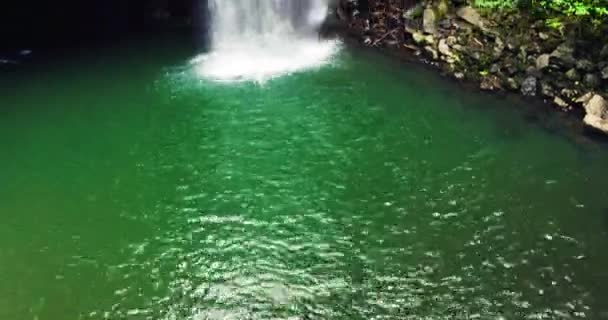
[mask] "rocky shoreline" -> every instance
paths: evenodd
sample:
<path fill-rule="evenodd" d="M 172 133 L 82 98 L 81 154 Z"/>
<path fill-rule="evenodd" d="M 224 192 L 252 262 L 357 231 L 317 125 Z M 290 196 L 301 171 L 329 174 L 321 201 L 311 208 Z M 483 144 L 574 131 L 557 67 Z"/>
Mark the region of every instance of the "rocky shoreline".
<path fill-rule="evenodd" d="M 513 11 L 485 12 L 457 0 L 450 2 L 446 0 L 414 4 L 410 1 L 396 0 L 370 0 L 364 8 L 354 0 L 341 0 L 337 7 L 336 13 L 339 19 L 348 25 L 348 32 L 366 46 L 405 52 L 443 71 L 459 81 L 475 83 L 483 91 L 511 92 L 535 99 L 540 99 L 556 107 L 556 110 L 584 115 L 583 121 L 586 125 L 608 135 L 608 37 L 595 36 L 577 28 L 566 34 L 562 31 L 551 28 L 542 20 Z"/>

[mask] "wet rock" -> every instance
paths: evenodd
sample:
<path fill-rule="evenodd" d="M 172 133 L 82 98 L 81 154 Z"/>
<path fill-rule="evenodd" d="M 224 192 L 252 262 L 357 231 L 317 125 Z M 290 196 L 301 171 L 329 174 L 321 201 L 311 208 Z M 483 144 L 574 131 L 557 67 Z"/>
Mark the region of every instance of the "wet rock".
<path fill-rule="evenodd" d="M 552 85 L 549 83 L 545 81 L 541 81 L 541 86 L 540 84 L 541 90 L 541 94 L 546 97 L 554 97 L 555 95 L 555 91 Z"/>
<path fill-rule="evenodd" d="M 570 107 L 568 103 L 564 100 L 561 98 L 556 96 L 553 101 L 554 104 L 563 109 L 568 109 Z"/>
<path fill-rule="evenodd" d="M 565 73 L 566 78 L 572 81 L 579 81 L 581 77 L 577 70 L 574 68 L 572 68 Z"/>
<path fill-rule="evenodd" d="M 585 110 L 587 114 L 602 118 L 604 119 L 608 117 L 608 102 L 601 96 L 595 93 L 590 100 L 585 104 Z"/>
<path fill-rule="evenodd" d="M 604 67 L 601 71 L 601 78 L 604 80 L 608 80 L 608 66 Z"/>
<path fill-rule="evenodd" d="M 536 96 L 537 90 L 537 81 L 536 77 L 532 76 L 528 76 L 523 82 L 521 86 L 521 93 L 525 96 Z"/>
<path fill-rule="evenodd" d="M 449 57 L 453 57 L 453 53 L 447 43 L 447 40 L 445 39 L 440 39 L 438 45 L 438 51 L 444 56 Z"/>
<path fill-rule="evenodd" d="M 537 69 L 533 66 L 528 66 L 530 67 L 526 68 L 526 73 L 528 76 L 532 76 L 536 78 L 540 78 L 542 77 L 542 73 Z"/>
<path fill-rule="evenodd" d="M 605 133 L 608 133 L 608 120 L 605 119 L 608 115 L 608 103 L 602 96 L 595 94 L 585 105 L 586 115 L 584 119 L 584 123 L 589 126 L 599 130 Z"/>
<path fill-rule="evenodd" d="M 587 72 L 590 72 L 594 70 L 595 66 L 590 60 L 585 59 L 581 59 L 576 62 L 576 68 L 579 70 Z"/>
<path fill-rule="evenodd" d="M 436 18 L 434 10 L 431 8 L 425 8 L 423 12 L 423 28 L 424 32 L 431 34 L 432 34 L 436 33 L 437 29 L 436 28 Z"/>
<path fill-rule="evenodd" d="M 548 67 L 549 65 L 550 59 L 550 55 L 548 54 L 541 54 L 536 60 L 536 67 L 538 70 L 542 70 Z"/>
<path fill-rule="evenodd" d="M 493 55 L 494 53 L 494 58 L 499 58 L 502 56 L 505 49 L 505 44 L 502 40 L 501 38 L 497 37 L 496 36 L 494 50 Z"/>
<path fill-rule="evenodd" d="M 583 121 L 585 124 L 591 127 L 604 133 L 608 134 L 608 120 L 603 119 L 589 114 L 588 114 L 584 117 Z"/>
<path fill-rule="evenodd" d="M 519 89 L 519 83 L 513 78 L 508 78 L 507 81 L 507 87 L 512 90 L 516 90 Z"/>
<path fill-rule="evenodd" d="M 424 10 L 424 6 L 420 3 L 409 9 L 404 12 L 403 17 L 407 20 L 412 20 L 416 19 L 422 15 Z"/>
<path fill-rule="evenodd" d="M 482 78 L 481 81 L 480 85 L 480 89 L 484 90 L 489 91 L 499 90 L 502 89 L 502 85 L 500 80 L 497 76 L 493 75 L 489 75 Z"/>
<path fill-rule="evenodd" d="M 601 51 L 600 52 L 600 57 L 603 58 L 608 58 L 608 44 L 605 44 Z"/>
<path fill-rule="evenodd" d="M 480 14 L 473 8 L 469 6 L 464 7 L 460 8 L 456 11 L 456 15 L 465 21 L 481 29 L 484 29 L 484 22 Z"/>
<path fill-rule="evenodd" d="M 568 98 L 570 100 L 574 100 L 574 99 L 579 93 L 576 89 L 566 88 L 565 88 L 560 91 L 561 96 L 564 97 Z"/>
<path fill-rule="evenodd" d="M 437 50 L 436 50 L 430 46 L 425 46 L 424 49 L 427 53 L 433 60 L 437 60 L 439 58 L 439 54 L 438 54 Z"/>
<path fill-rule="evenodd" d="M 574 55 L 574 48 L 571 44 L 567 43 L 562 43 L 552 52 L 550 56 L 550 60 L 551 64 L 554 64 L 568 68 L 575 66 L 576 62 Z"/>
<path fill-rule="evenodd" d="M 594 95 L 592 92 L 589 92 L 580 97 L 575 100 L 576 103 L 581 103 L 579 104 L 585 105 L 589 102 Z"/>
<path fill-rule="evenodd" d="M 434 37 L 431 35 L 425 35 L 419 32 L 413 32 L 412 34 L 412 38 L 416 44 L 423 45 L 434 45 Z"/>
<path fill-rule="evenodd" d="M 590 73 L 584 76 L 583 81 L 584 85 L 590 88 L 597 88 L 600 84 L 600 80 L 598 76 L 594 74 Z"/>
<path fill-rule="evenodd" d="M 452 23 L 450 19 L 441 19 L 443 20 L 439 21 L 439 27 L 443 29 L 450 29 L 452 27 Z"/>

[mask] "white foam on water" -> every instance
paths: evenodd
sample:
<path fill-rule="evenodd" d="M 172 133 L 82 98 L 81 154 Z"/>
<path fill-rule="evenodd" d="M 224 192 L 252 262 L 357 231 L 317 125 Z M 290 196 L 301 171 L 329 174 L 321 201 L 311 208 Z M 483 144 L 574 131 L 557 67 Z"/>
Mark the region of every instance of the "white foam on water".
<path fill-rule="evenodd" d="M 320 42 L 308 40 L 296 40 L 289 42 L 281 42 L 283 41 L 259 43 L 241 43 L 232 47 L 215 50 L 208 54 L 201 55 L 192 60 L 196 74 L 213 80 L 234 81 L 250 81 L 263 82 L 272 78 L 300 71 L 319 67 L 329 62 L 339 48 L 337 41 L 326 41 Z"/>
<path fill-rule="evenodd" d="M 244 0 L 209 0 L 212 23 L 212 44 L 210 52 L 190 60 L 196 74 L 205 78 L 221 81 L 252 81 L 263 82 L 271 78 L 319 67 L 329 62 L 341 46 L 337 40 L 318 40 L 317 30 L 327 16 L 328 0 L 264 0 L 260 1 Z"/>

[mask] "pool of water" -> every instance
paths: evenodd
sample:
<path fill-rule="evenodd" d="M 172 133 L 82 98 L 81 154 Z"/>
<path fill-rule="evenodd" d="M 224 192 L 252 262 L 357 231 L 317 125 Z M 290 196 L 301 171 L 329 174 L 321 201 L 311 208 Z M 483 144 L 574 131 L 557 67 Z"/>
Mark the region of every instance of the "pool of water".
<path fill-rule="evenodd" d="M 93 52 L 84 52 L 0 76 L 0 320 L 108 319 L 151 320 L 256 319 L 608 319 L 608 167 L 608 146 L 567 134 L 558 116 L 537 116 L 531 105 L 467 91 L 418 66 L 402 64 L 373 54 L 344 48 L 330 65 L 264 82 L 214 83 L 199 78 L 187 62 L 195 54 L 177 41 L 162 44 L 132 43 Z"/>

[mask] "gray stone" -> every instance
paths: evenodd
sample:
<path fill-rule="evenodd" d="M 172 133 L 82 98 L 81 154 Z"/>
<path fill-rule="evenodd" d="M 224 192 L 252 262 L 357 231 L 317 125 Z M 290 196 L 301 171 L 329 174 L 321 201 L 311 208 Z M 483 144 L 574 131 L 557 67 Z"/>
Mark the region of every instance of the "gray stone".
<path fill-rule="evenodd" d="M 426 8 L 423 12 L 423 28 L 424 32 L 431 34 L 432 34 L 436 33 L 437 29 L 436 28 L 436 18 L 434 10 L 430 8 Z"/>
<path fill-rule="evenodd" d="M 576 62 L 576 68 L 583 71 L 588 72 L 590 72 L 594 70 L 595 69 L 595 65 L 589 60 L 585 59 L 581 59 Z"/>
<path fill-rule="evenodd" d="M 528 76 L 523 82 L 521 86 L 521 91 L 524 96 L 536 96 L 537 92 L 537 79 L 532 76 Z"/>
<path fill-rule="evenodd" d="M 541 54 L 536 60 L 536 67 L 538 70 L 542 70 L 547 67 L 549 66 L 550 56 L 549 54 Z"/>
<path fill-rule="evenodd" d="M 584 85 L 590 88 L 597 88 L 600 84 L 600 80 L 598 76 L 594 74 L 590 73 L 584 76 L 583 81 Z"/>
<path fill-rule="evenodd" d="M 571 80 L 572 81 L 579 81 L 581 77 L 580 75 L 575 68 L 571 68 L 573 69 L 568 70 L 565 75 L 567 79 Z"/>
<path fill-rule="evenodd" d="M 456 12 L 457 16 L 464 20 L 465 21 L 481 29 L 484 29 L 484 22 L 480 14 L 473 8 L 469 6 L 464 6 L 466 7 L 459 8 Z"/>
<path fill-rule="evenodd" d="M 499 64 L 495 63 L 490 66 L 489 72 L 493 74 L 496 74 L 500 72 L 501 68 Z"/>
<path fill-rule="evenodd" d="M 549 39 L 549 35 L 548 34 L 543 32 L 539 32 L 539 34 L 538 35 L 541 40 L 545 40 Z"/>

